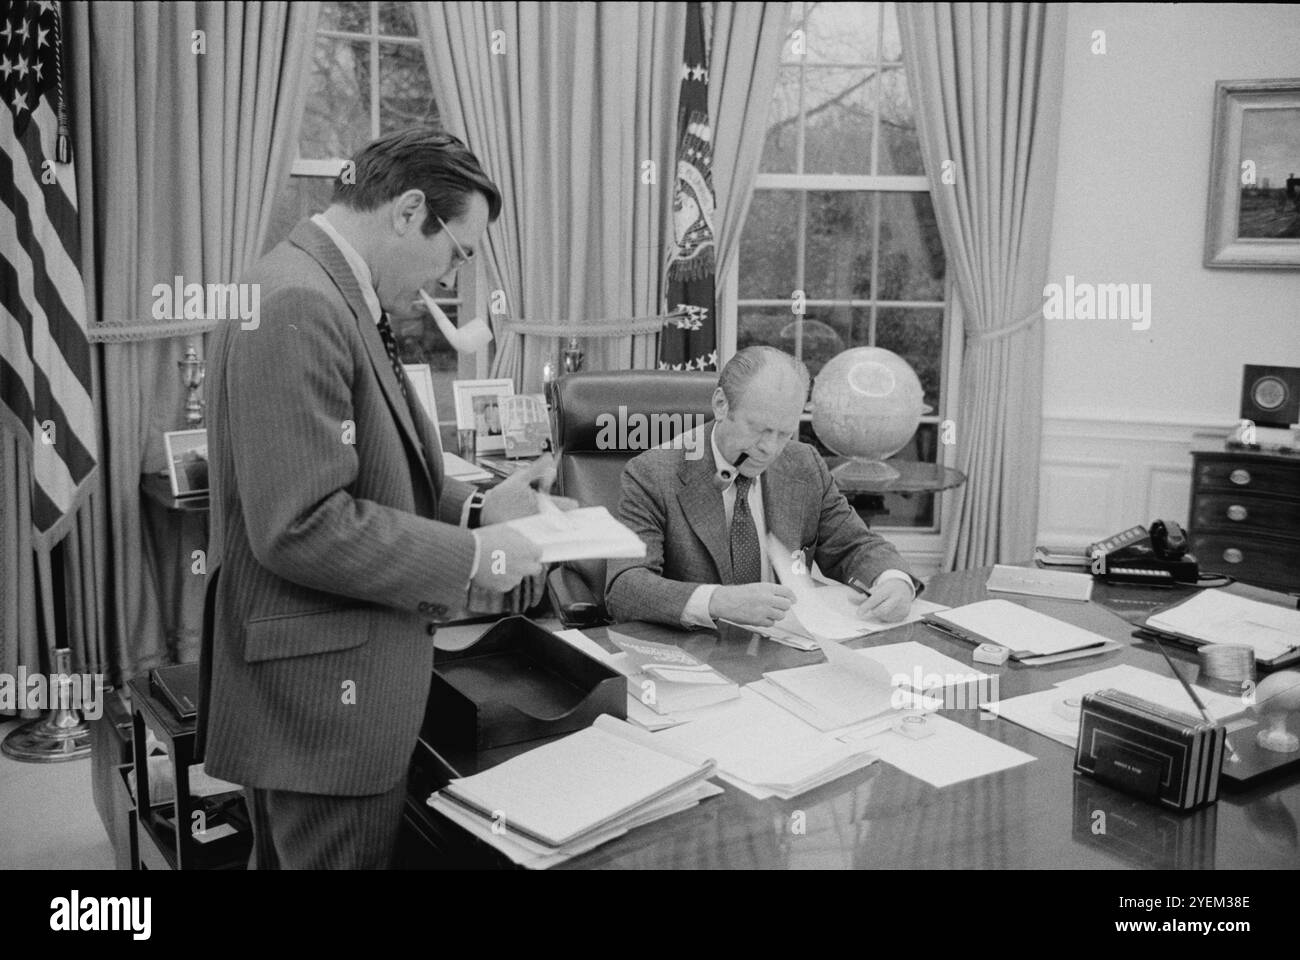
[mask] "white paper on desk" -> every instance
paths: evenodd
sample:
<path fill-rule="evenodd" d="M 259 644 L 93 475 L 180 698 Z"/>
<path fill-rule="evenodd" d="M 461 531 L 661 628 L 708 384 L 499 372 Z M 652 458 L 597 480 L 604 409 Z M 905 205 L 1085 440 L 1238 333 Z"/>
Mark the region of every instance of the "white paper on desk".
<path fill-rule="evenodd" d="M 843 744 L 817 730 L 745 687 L 738 699 L 719 704 L 690 723 L 654 734 L 655 741 L 705 754 L 717 762 L 717 776 L 763 800 L 774 795 L 788 798 L 872 763 L 875 758 L 861 745 Z"/>
<path fill-rule="evenodd" d="M 1203 590 L 1176 606 L 1147 618 L 1147 623 L 1154 628 L 1180 634 L 1208 643 L 1243 644 L 1253 646 L 1258 659 L 1271 660 L 1300 645 L 1300 611 L 1258 601 L 1217 590 Z"/>
<path fill-rule="evenodd" d="M 933 732 L 928 737 L 912 739 L 890 729 L 860 737 L 851 736 L 842 738 L 865 745 L 883 761 L 938 788 L 1012 768 L 1033 761 L 1034 757 L 937 714 L 928 714 L 925 722 Z"/>
<path fill-rule="evenodd" d="M 629 693 L 626 702 L 627 721 L 652 732 L 668 728 L 687 721 L 693 713 L 676 715 L 658 713 Z M 626 675 L 629 671 L 626 653 L 613 654 L 577 629 L 567 629 L 554 632 L 556 636 L 601 662 Z"/>
<path fill-rule="evenodd" d="M 1038 657 L 1065 653 L 1101 645 L 1107 641 L 1106 637 L 1003 599 L 990 599 L 950 609 L 939 618 L 966 634 L 1005 646 L 1014 652 L 1022 652 Z"/>
<path fill-rule="evenodd" d="M 988 710 L 996 715 L 1072 748 L 1077 745 L 1079 720 L 1076 706 L 1071 716 L 1062 715 L 1057 709 L 1067 696 L 1074 697 L 1073 693 L 1063 692 L 1058 686 L 1050 689 L 1003 700 L 988 706 Z"/>
<path fill-rule="evenodd" d="M 1199 711 L 1177 678 L 1125 664 L 1092 672 L 1058 682 L 1056 688 L 1080 698 L 1085 694 L 1110 688 L 1147 700 L 1166 708 L 1199 717 Z M 1193 685 L 1194 690 L 1214 720 L 1222 721 L 1246 712 L 1249 708 L 1240 697 L 1228 696 Z"/>
<path fill-rule="evenodd" d="M 444 471 L 447 476 L 468 482 L 474 482 L 492 479 L 494 475 L 484 469 L 480 468 L 451 452 L 443 451 Z"/>
<path fill-rule="evenodd" d="M 950 687 L 957 695 L 943 702 L 968 704 L 967 709 L 973 709 L 988 700 L 996 700 L 997 681 L 995 677 L 972 666 L 956 660 L 915 641 L 864 648 L 853 652 L 859 656 L 868 655 L 888 672 L 891 686 L 941 698 Z"/>

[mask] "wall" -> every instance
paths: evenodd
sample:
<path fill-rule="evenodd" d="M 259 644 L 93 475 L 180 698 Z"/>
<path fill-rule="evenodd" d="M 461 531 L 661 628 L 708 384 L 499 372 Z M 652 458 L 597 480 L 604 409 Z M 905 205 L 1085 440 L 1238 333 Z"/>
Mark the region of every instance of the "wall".
<path fill-rule="evenodd" d="M 1202 266 L 1215 80 L 1300 77 L 1300 6 L 1254 4 L 1188 5 L 1071 4 L 1055 209 L 1049 261 L 1049 282 L 1078 281 L 1151 284 L 1151 329 L 1138 332 L 1125 320 L 1057 320 L 1045 321 L 1044 422 L 1039 529 L 1039 543 L 1079 544 L 1160 515 L 1186 520 L 1190 479 L 1189 445 L 1195 430 L 1228 429 L 1238 414 L 1242 366 L 1248 362 L 1300 366 L 1300 271 L 1208 269 Z M 1105 30 L 1106 54 L 1091 52 L 1093 30 Z"/>

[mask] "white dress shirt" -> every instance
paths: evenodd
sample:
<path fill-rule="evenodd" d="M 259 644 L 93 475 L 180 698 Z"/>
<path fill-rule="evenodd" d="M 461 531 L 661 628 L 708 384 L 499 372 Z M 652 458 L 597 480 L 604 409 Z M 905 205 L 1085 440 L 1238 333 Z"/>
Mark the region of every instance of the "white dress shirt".
<path fill-rule="evenodd" d="M 383 311 L 374 287 L 371 273 L 367 264 L 352 246 L 322 214 L 312 216 L 311 221 L 322 229 L 336 245 L 351 269 L 362 293 L 363 299 L 376 325 L 380 322 Z M 475 549 L 470 575 L 471 581 L 477 572 L 480 558 L 480 543 L 477 534 L 471 531 L 474 537 Z M 468 497 L 461 513 L 461 526 L 467 525 L 470 503 Z"/>
<path fill-rule="evenodd" d="M 775 582 L 768 558 L 767 540 L 760 475 L 750 484 L 747 500 L 756 528 L 760 550 L 761 582 Z M 715 628 L 716 624 L 708 612 L 713 593 L 720 584 L 702 584 L 694 590 L 683 611 L 682 619 L 683 625 Z M 735 466 L 724 459 L 717 444 L 717 426 L 710 433 L 711 446 L 715 467 L 715 477 L 723 482 L 722 472 L 725 467 L 733 478 L 737 473 Z M 729 532 L 734 515 L 736 495 L 734 480 L 727 484 L 722 493 L 726 527 Z M 901 579 L 907 583 L 915 596 L 915 587 L 911 577 L 901 570 L 889 569 L 881 573 L 873 583 L 873 587 L 887 579 Z"/>

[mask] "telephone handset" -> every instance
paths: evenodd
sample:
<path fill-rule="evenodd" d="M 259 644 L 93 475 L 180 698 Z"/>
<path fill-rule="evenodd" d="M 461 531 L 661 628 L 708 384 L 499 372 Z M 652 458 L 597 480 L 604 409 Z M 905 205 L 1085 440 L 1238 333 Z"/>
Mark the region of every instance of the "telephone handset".
<path fill-rule="evenodd" d="M 1115 583 L 1168 584 L 1197 584 L 1200 578 L 1198 563 L 1188 551 L 1187 537 L 1180 525 L 1173 521 L 1155 520 L 1149 529 L 1138 525 L 1091 545 L 1088 549 L 1093 577 Z"/>

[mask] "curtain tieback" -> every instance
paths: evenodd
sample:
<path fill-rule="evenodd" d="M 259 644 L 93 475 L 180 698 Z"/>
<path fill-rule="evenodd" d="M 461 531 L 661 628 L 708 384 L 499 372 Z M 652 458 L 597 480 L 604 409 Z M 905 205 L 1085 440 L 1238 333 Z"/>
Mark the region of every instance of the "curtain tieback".
<path fill-rule="evenodd" d="M 1014 335 L 1028 329 L 1036 322 L 1042 319 L 1042 307 L 1040 306 L 1016 323 L 1001 327 L 984 330 L 968 332 L 967 337 L 968 343 L 981 343 L 1001 340 Z"/>

